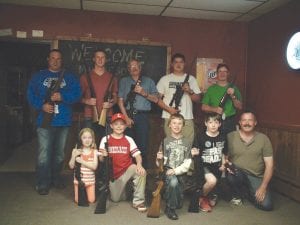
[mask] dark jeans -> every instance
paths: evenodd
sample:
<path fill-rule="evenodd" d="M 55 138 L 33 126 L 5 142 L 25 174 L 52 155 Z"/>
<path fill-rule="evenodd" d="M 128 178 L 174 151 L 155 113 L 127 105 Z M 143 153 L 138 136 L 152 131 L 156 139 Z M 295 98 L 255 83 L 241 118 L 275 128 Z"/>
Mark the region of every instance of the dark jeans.
<path fill-rule="evenodd" d="M 231 116 L 229 117 L 228 117 L 224 120 L 222 121 L 220 131 L 225 135 L 226 135 L 231 132 L 236 130 L 236 125 L 235 116 Z"/>
<path fill-rule="evenodd" d="M 147 150 L 149 131 L 149 126 L 148 113 L 136 113 L 133 118 L 134 124 L 132 128 L 127 128 L 125 132 L 125 134 L 133 138 L 137 145 L 137 146 L 141 152 L 143 162 L 143 166 L 144 168 L 148 168 L 147 159 Z"/>
<path fill-rule="evenodd" d="M 258 177 L 248 174 L 243 171 L 239 169 L 235 172 L 235 174 L 234 175 L 229 173 L 227 174 L 227 178 L 228 182 L 232 189 L 233 193 L 233 197 L 238 198 L 248 198 L 250 202 L 251 202 L 258 208 L 264 210 L 269 211 L 273 209 L 273 205 L 270 192 L 267 189 L 266 195 L 263 201 L 264 202 L 257 202 L 255 196 L 256 190 L 258 189 L 262 182 L 262 178 Z"/>
<path fill-rule="evenodd" d="M 37 132 L 38 142 L 39 143 L 37 160 L 36 171 L 36 189 L 45 188 L 49 188 L 52 183 L 60 182 L 61 180 L 60 174 L 62 170 L 63 166 L 64 158 L 64 150 L 68 134 L 69 127 L 51 127 L 46 129 L 44 128 L 37 128 Z"/>
<path fill-rule="evenodd" d="M 183 202 L 183 196 L 184 198 L 183 191 L 183 182 L 181 178 L 181 176 L 171 175 L 173 176 L 166 176 L 165 181 L 165 192 L 166 206 L 172 209 L 177 209 L 182 208 Z"/>

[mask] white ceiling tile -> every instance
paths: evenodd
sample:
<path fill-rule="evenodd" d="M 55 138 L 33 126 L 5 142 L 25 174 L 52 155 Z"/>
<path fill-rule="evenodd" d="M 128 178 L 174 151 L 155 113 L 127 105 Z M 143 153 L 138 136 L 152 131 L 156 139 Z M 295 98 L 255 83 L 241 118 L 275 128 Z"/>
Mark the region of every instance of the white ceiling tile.
<path fill-rule="evenodd" d="M 21 5 L 26 5 L 39 6 L 46 7 L 61 8 L 76 9 L 80 9 L 80 0 L 24 0 L 0 0 L 0 3 L 5 3 Z"/>
<path fill-rule="evenodd" d="M 272 10 L 292 0 L 173 0 L 170 5 L 163 14 L 163 16 L 179 17 L 184 18 L 193 18 L 217 20 L 225 20 L 244 21 L 252 20 L 251 18 L 257 18 L 256 14 L 265 14 Z M 171 0 L 83 0 L 83 10 L 93 10 L 120 13 L 151 15 L 160 15 Z M 0 0 L 0 3 L 5 3 L 21 5 L 29 5 L 58 8 L 79 9 L 81 0 Z"/>
<path fill-rule="evenodd" d="M 248 14 L 245 14 L 239 17 L 234 19 L 234 21 L 243 22 L 248 22 L 255 19 L 260 16 L 262 15 L 258 14 L 246 13 Z"/>
<path fill-rule="evenodd" d="M 163 14 L 162 16 L 178 17 L 189 18 L 201 19 L 214 20 L 231 20 L 240 15 L 239 13 L 216 12 L 214 11 L 195 10 L 191 9 L 175 8 L 168 8 Z"/>
<path fill-rule="evenodd" d="M 183 0 L 174 0 L 170 6 L 173 7 L 178 7 L 196 9 L 206 10 L 232 12 L 246 12 L 257 6 L 263 2 L 256 1 L 240 0 Z"/>
<path fill-rule="evenodd" d="M 116 3 L 127 3 L 141 5 L 152 5 L 161 6 L 165 6 L 171 1 L 169 0 L 82 0 L 85 2 L 93 2 L 91 1 L 98 2 Z M 77 0 L 79 1 L 81 0 Z"/>
<path fill-rule="evenodd" d="M 86 10 L 102 11 L 109 12 L 124 13 L 133 14 L 154 15 L 159 15 L 164 8 L 165 7 L 159 6 L 153 6 L 139 5 L 135 5 L 123 3 L 113 3 L 103 2 L 89 1 L 85 1 L 83 7 Z"/>
<path fill-rule="evenodd" d="M 280 6 L 287 3 L 288 2 L 292 0 L 270 0 L 264 3 L 264 4 L 252 11 L 253 12 L 259 14 L 263 14 L 267 13 Z"/>

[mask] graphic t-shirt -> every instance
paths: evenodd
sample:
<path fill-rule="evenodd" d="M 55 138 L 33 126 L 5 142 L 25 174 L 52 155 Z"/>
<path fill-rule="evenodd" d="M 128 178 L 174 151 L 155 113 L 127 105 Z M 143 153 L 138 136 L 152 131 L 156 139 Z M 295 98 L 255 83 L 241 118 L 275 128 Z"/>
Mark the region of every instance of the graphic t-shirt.
<path fill-rule="evenodd" d="M 115 138 L 110 135 L 108 137 L 108 149 L 109 157 L 111 157 L 113 165 L 113 173 L 114 179 L 116 179 L 120 177 L 127 169 L 133 162 L 132 161 L 132 157 L 134 157 L 141 153 L 138 149 L 136 144 L 132 138 L 124 135 L 122 138 L 118 139 Z M 105 135 L 101 140 L 99 148 L 101 149 L 105 149 L 105 144 L 107 140 Z"/>
<path fill-rule="evenodd" d="M 206 132 L 205 133 L 201 135 L 198 139 L 198 146 L 197 146 L 200 150 L 203 162 L 203 165 L 209 167 L 214 168 L 218 168 L 221 166 L 222 158 L 222 154 L 227 155 L 228 150 L 227 148 L 227 144 L 226 137 L 222 134 L 221 133 L 215 137 L 208 136 Z"/>

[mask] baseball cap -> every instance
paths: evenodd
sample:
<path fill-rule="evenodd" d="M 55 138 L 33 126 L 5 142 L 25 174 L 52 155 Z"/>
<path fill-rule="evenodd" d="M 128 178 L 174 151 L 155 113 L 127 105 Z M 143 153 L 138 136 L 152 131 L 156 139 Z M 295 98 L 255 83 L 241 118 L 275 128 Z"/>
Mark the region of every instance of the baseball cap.
<path fill-rule="evenodd" d="M 120 119 L 124 121 L 125 123 L 126 121 L 125 116 L 121 113 L 117 113 L 113 115 L 111 119 L 111 123 L 112 123 L 117 120 Z"/>

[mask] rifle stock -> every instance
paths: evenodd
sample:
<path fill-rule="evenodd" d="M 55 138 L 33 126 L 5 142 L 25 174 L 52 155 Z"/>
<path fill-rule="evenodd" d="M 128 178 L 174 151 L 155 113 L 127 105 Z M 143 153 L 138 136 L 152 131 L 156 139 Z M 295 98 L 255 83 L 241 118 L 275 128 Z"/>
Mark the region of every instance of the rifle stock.
<path fill-rule="evenodd" d="M 99 199 L 97 205 L 95 209 L 94 214 L 105 214 L 106 212 L 106 207 L 108 195 L 109 189 L 109 184 L 105 181 L 104 185 L 101 187 L 99 187 Z M 104 159 L 104 163 L 105 169 L 106 171 L 107 170 L 109 161 L 108 157 L 106 157 Z M 108 176 L 107 172 L 106 174 L 106 176 Z"/>
<path fill-rule="evenodd" d="M 183 92 L 182 88 L 185 83 L 188 83 L 189 78 L 189 74 L 187 74 L 182 84 L 180 85 L 176 85 L 176 90 L 169 104 L 170 107 L 172 107 L 174 102 L 175 102 L 175 109 L 178 109 L 182 98 L 184 93 L 184 90 Z"/>
<path fill-rule="evenodd" d="M 106 212 L 106 207 L 109 190 L 109 185 L 110 179 L 113 183 L 113 174 L 112 159 L 109 155 L 109 152 L 108 155 L 109 156 L 104 157 L 104 162 L 103 160 L 104 168 L 104 183 L 102 187 L 99 187 L 99 199 L 96 207 L 94 211 L 94 214 L 105 214 Z M 106 123 L 105 128 L 106 133 L 105 136 L 106 137 L 105 148 L 108 152 L 109 150 L 108 141 L 108 126 Z"/>
<path fill-rule="evenodd" d="M 195 187 L 193 193 L 191 197 L 190 202 L 188 209 L 188 212 L 194 213 L 198 213 L 199 211 L 199 197 L 201 196 L 202 192 L 203 183 L 204 179 L 204 174 L 203 167 L 201 164 L 201 156 L 195 156 L 193 157 L 194 165 L 194 173 Z"/>
<path fill-rule="evenodd" d="M 162 189 L 164 184 L 163 179 L 163 175 L 164 171 L 163 166 L 163 159 L 161 159 L 157 162 L 159 162 L 159 181 L 157 182 L 158 184 L 156 189 L 152 194 L 152 201 L 147 213 L 147 217 L 153 218 L 157 218 L 160 216 L 161 202 L 161 189 Z M 162 147 L 164 144 L 165 143 L 162 143 Z"/>
<path fill-rule="evenodd" d="M 111 90 L 114 78 L 113 75 L 111 78 L 105 94 L 103 101 L 106 102 L 110 102 L 110 101 L 112 98 L 112 92 Z M 102 108 L 102 109 L 99 119 L 98 124 L 104 127 L 105 127 L 106 123 L 107 114 L 108 110 L 107 108 Z"/>
<path fill-rule="evenodd" d="M 93 106 L 92 109 L 92 120 L 94 123 L 98 121 L 99 116 L 98 115 L 98 111 L 97 106 Z"/>
<path fill-rule="evenodd" d="M 81 179 L 81 174 L 80 167 L 81 169 L 81 164 L 77 162 L 75 162 L 75 171 L 74 169 L 75 175 L 76 180 L 77 178 L 78 184 L 78 206 L 82 206 L 86 207 L 89 206 L 87 195 L 87 194 L 84 182 Z"/>
<path fill-rule="evenodd" d="M 153 197 L 152 200 L 150 207 L 148 210 L 147 215 L 147 217 L 154 218 L 158 218 L 160 216 L 161 202 L 161 189 L 162 189 L 164 184 L 163 181 L 158 181 L 158 185 L 157 188 L 152 194 Z"/>
<path fill-rule="evenodd" d="M 100 115 L 99 119 L 98 124 L 104 127 L 105 127 L 106 123 L 107 113 L 108 110 L 105 108 L 103 108 Z"/>

